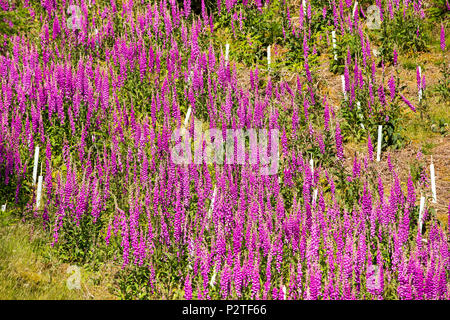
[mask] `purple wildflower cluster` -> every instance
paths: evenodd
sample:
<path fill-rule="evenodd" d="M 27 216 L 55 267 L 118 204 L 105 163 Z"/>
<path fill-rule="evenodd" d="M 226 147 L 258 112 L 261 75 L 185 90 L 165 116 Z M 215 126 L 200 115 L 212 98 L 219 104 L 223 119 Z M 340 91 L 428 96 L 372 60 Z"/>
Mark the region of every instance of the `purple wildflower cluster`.
<path fill-rule="evenodd" d="M 245 71 L 251 76 L 248 84 L 241 80 L 241 73 L 231 54 L 226 61 L 224 51 L 208 40 L 214 36 L 214 17 L 202 1 L 201 14 L 197 15 L 191 10 L 191 1 L 157 1 L 152 4 L 132 0 L 124 1 L 70 1 L 80 7 L 82 26 L 74 31 L 68 27 L 68 1 L 49 1 L 33 6 L 25 0 L 31 18 L 43 26 L 37 40 L 23 34 L 9 36 L 0 56 L 0 184 L 13 187 L 16 206 L 25 200 L 32 207 L 36 192 L 30 181 L 35 147 L 40 145 L 44 182 L 43 207 L 34 209 L 36 216 L 53 235 L 53 245 L 59 246 L 67 228 L 83 228 L 86 219 L 101 228 L 101 234 L 108 248 L 119 254 L 122 268 L 135 266 L 147 271 L 149 288 L 154 292 L 165 285 L 164 275 L 172 271 L 178 278 L 186 299 L 237 299 L 380 299 L 392 295 L 400 299 L 448 299 L 450 260 L 446 228 L 428 211 L 421 234 L 417 221 L 419 192 L 425 188 L 408 179 L 404 191 L 396 166 L 390 163 L 390 191 L 374 172 L 372 136 L 368 135 L 368 153 L 350 157 L 345 149 L 340 120 L 331 102 L 319 89 L 312 56 L 317 54 L 310 23 L 317 10 L 309 0 L 297 13 L 301 18 L 285 25 L 286 36 L 303 42 L 304 73 L 291 81 L 274 79 L 260 66 Z M 192 162 L 187 165 L 176 165 L 171 160 L 171 132 L 182 127 L 186 118 L 186 128 L 192 136 L 196 125 L 220 129 L 225 141 L 227 129 L 277 128 L 282 132 L 278 175 L 265 176 L 258 173 L 259 156 L 257 164 L 213 164 Z M 370 93 L 361 108 L 373 111 L 377 105 L 385 109 L 399 97 L 415 112 L 414 106 L 400 93 L 393 75 L 386 84 L 376 78 L 377 69 L 369 37 L 365 36 L 358 12 L 352 17 L 352 1 L 339 1 L 318 10 L 334 25 L 338 35 L 353 34 L 361 39 L 362 60 L 358 60 L 347 50 L 344 91 L 350 96 L 350 106 L 365 92 Z M 232 13 L 234 35 L 242 31 L 247 11 L 254 5 L 261 11 L 265 9 L 260 0 L 239 2 L 230 0 L 217 3 L 220 14 Z M 389 1 L 387 20 L 408 10 L 422 10 L 397 1 Z M 1 1 L 2 9 L 8 10 L 8 1 Z M 310 150 L 316 150 L 311 162 Z M 350 159 L 351 168 L 344 167 Z M 251 156 L 246 150 L 245 160 Z"/>

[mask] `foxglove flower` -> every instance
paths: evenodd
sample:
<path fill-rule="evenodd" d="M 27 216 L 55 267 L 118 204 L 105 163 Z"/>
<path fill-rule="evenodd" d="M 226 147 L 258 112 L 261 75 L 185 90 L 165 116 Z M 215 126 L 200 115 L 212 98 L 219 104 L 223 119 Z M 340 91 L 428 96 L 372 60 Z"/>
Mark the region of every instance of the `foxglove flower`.
<path fill-rule="evenodd" d="M 400 94 L 400 96 L 403 101 L 412 111 L 416 112 L 416 110 L 414 106 L 412 105 L 410 101 L 406 99 L 403 95 Z"/>
<path fill-rule="evenodd" d="M 185 288 L 185 294 L 184 296 L 186 300 L 191 300 L 192 298 L 192 286 L 191 279 L 189 275 L 188 274 L 185 278 L 184 286 Z"/>
<path fill-rule="evenodd" d="M 373 147 L 370 135 L 368 135 L 368 152 L 370 161 L 373 161 Z"/>
<path fill-rule="evenodd" d="M 394 100 L 395 96 L 396 87 L 395 85 L 395 81 L 392 75 L 391 77 L 388 81 L 389 88 L 390 94 L 391 102 Z"/>
<path fill-rule="evenodd" d="M 386 101 L 384 89 L 383 85 L 380 85 L 378 89 L 378 94 L 379 100 L 382 106 L 385 106 L 386 105 Z"/>
<path fill-rule="evenodd" d="M 329 131 L 329 123 L 330 117 L 328 105 L 326 98 L 325 96 L 324 98 L 324 105 L 325 103 L 324 112 L 324 127 L 326 131 Z"/>
<path fill-rule="evenodd" d="M 421 88 L 421 78 L 420 69 L 418 65 L 416 70 L 416 74 L 417 88 L 419 92 Z"/>

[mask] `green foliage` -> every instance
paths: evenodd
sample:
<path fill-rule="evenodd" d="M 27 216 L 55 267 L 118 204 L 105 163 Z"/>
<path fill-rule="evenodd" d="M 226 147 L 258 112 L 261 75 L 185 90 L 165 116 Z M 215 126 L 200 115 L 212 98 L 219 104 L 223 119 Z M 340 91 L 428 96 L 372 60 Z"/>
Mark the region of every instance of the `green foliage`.
<path fill-rule="evenodd" d="M 446 81 L 442 79 L 437 80 L 439 81 L 437 85 L 433 88 L 434 93 L 435 92 L 441 97 L 442 101 L 449 101 L 450 97 L 450 88 Z"/>
<path fill-rule="evenodd" d="M 448 0 L 433 0 L 431 1 L 431 5 L 427 10 L 427 11 L 430 21 L 434 21 L 432 22 L 448 19 L 448 15 L 450 11 L 449 11 L 447 6 Z"/>
<path fill-rule="evenodd" d="M 440 134 L 444 136 L 446 136 L 448 133 L 448 123 L 446 123 L 444 119 L 440 118 L 442 119 L 434 120 L 432 121 L 432 125 L 431 127 L 432 131 Z"/>
<path fill-rule="evenodd" d="M 8 11 L 4 11 L 0 8 L 0 33 L 3 34 L 10 35 L 15 34 L 19 32 L 29 32 L 32 26 L 30 22 L 30 17 L 27 9 L 22 7 L 18 7 L 13 10 Z"/>
<path fill-rule="evenodd" d="M 116 276 L 115 280 L 118 286 L 116 294 L 119 298 L 123 300 L 144 299 L 152 299 L 151 288 L 149 284 L 149 271 L 147 267 L 140 267 L 132 265 L 119 272 Z"/>
<path fill-rule="evenodd" d="M 434 143 L 430 142 L 426 142 L 422 147 L 423 154 L 426 155 L 431 155 L 431 152 L 435 145 Z"/>
<path fill-rule="evenodd" d="M 410 60 L 406 60 L 406 61 L 402 63 L 402 66 L 406 69 L 411 71 L 415 71 L 417 67 L 417 64 L 414 62 Z"/>
<path fill-rule="evenodd" d="M 389 118 L 389 120 L 383 123 L 383 133 L 382 150 L 386 150 L 388 147 L 392 147 L 394 149 L 398 149 L 402 148 L 405 144 L 405 139 L 401 133 L 403 129 L 401 125 L 401 120 L 398 116 L 397 118 Z M 393 113 L 395 117 L 395 113 Z M 374 134 L 371 136 L 375 136 Z"/>
<path fill-rule="evenodd" d="M 410 169 L 409 171 L 413 182 L 416 186 L 419 182 L 421 177 L 421 173 L 423 172 L 424 166 L 422 162 L 420 162 L 416 159 L 414 159 L 410 164 Z"/>
<path fill-rule="evenodd" d="M 443 78 L 438 79 L 438 83 L 432 90 L 432 91 L 438 94 L 439 94 L 443 101 L 444 101 L 448 102 L 450 98 L 450 82 L 449 80 L 450 68 L 448 65 L 445 54 L 443 52 L 443 58 L 441 62 L 440 61 L 441 71 L 443 74 Z"/>
<path fill-rule="evenodd" d="M 218 17 L 214 25 L 214 29 L 218 30 L 225 35 L 223 38 L 217 38 L 217 46 L 222 47 L 225 51 L 225 43 L 230 42 L 230 58 L 243 63 L 248 66 L 260 63 L 267 67 L 266 47 L 283 41 L 281 8 L 279 1 L 274 1 L 266 8 L 260 10 L 254 5 L 246 8 L 241 4 L 236 5 L 230 13 L 222 9 L 222 14 Z M 233 17 L 234 13 L 243 14 L 242 31 L 241 29 L 239 19 L 234 21 Z"/>
<path fill-rule="evenodd" d="M 215 48 L 222 46 L 228 41 L 230 45 L 230 59 L 242 62 L 246 66 L 267 66 L 266 49 L 268 45 L 277 45 L 287 50 L 286 59 L 272 62 L 274 82 L 279 80 L 280 74 L 277 69 L 288 67 L 304 77 L 303 32 L 298 37 L 289 32 L 282 1 L 274 1 L 268 7 L 261 10 L 255 7 L 246 8 L 242 31 L 234 33 L 231 24 L 234 12 L 238 13 L 244 6 L 238 5 L 229 13 L 222 3 L 222 14 L 215 20 Z M 141 265 L 127 265 L 118 273 L 116 280 L 118 289 L 117 294 L 121 299 L 183 298 L 184 277 L 175 271 L 193 267 L 184 245 L 178 247 L 150 248 L 155 252 Z M 105 201 L 107 205 L 101 219 L 94 221 L 88 207 L 78 223 L 74 215 L 77 203 L 73 203 L 62 212 L 55 213 L 51 207 L 52 218 L 62 214 L 63 222 L 55 248 L 59 258 L 65 262 L 89 263 L 97 266 L 121 252 L 120 234 L 111 237 L 109 245 L 104 242 L 106 229 L 117 210 L 111 206 L 111 201 Z M 321 150 L 314 134 L 309 132 L 308 122 L 302 111 L 303 99 L 310 99 L 297 95 L 293 105 L 300 107 L 296 139 L 292 139 L 291 108 L 283 110 L 280 105 L 275 105 L 279 112 L 278 124 L 285 129 L 289 147 L 302 155 L 304 159 L 314 158 L 316 168 L 320 166 L 330 168 L 331 177 L 336 177 L 337 197 L 348 211 L 352 210 L 363 188 L 362 179 L 349 178 L 344 165 L 336 158 L 334 130 L 321 132 L 325 148 Z M 378 124 L 383 124 L 383 140 L 382 149 L 403 147 L 405 140 L 402 135 L 400 102 L 398 96 L 383 107 L 377 101 L 369 107 L 369 92 L 358 89 L 356 100 L 361 102 L 361 109 L 356 108 L 355 102 L 350 107 L 347 102 L 342 105 L 337 122 L 342 118 L 341 129 L 344 140 L 364 141 L 369 134 L 375 142 Z M 385 61 L 391 60 L 394 45 L 406 52 L 426 50 L 426 40 L 417 39 L 416 29 L 423 30 L 421 21 L 409 13 L 405 19 L 399 15 L 392 21 L 385 19 L 383 30 L 370 32 L 381 44 L 380 52 Z M 119 101 L 125 105 L 132 105 L 135 119 L 143 120 L 151 111 L 151 100 L 155 93 L 151 81 L 141 81 L 139 71 L 128 71 L 124 86 L 116 94 Z M 52 123 L 44 111 L 43 116 L 45 130 L 52 146 L 54 175 L 64 176 L 66 171 L 61 155 L 65 140 L 70 145 L 76 145 L 82 128 L 75 128 L 74 133 L 68 120 L 61 126 L 55 114 Z M 314 55 L 310 46 L 309 64 L 312 71 L 318 66 L 318 55 L 327 49 L 326 34 L 331 38 L 331 14 L 329 9 L 325 20 L 320 12 L 314 12 L 311 20 L 306 23 L 311 30 L 318 54 Z M 331 58 L 330 71 L 342 74 L 348 49 L 354 59 L 361 59 L 360 39 L 355 33 L 342 36 L 337 33 L 337 61 Z M 86 148 L 93 152 L 93 160 L 105 148 L 110 148 L 111 141 L 105 123 L 98 122 L 97 127 L 91 127 L 86 134 Z M 303 182 L 294 171 L 292 181 L 287 182 L 288 175 L 284 174 L 280 192 L 283 197 L 285 210 L 293 209 L 294 197 L 302 202 Z M 12 199 L 18 184 L 23 183 L 21 191 L 29 195 L 34 191 L 29 180 L 18 180 L 5 185 L 0 177 L 0 205 Z M 124 179 L 125 172 L 111 177 L 110 186 L 111 193 L 123 195 L 117 202 L 128 213 Z M 312 123 L 320 128 L 323 120 L 323 106 L 317 97 L 315 103 L 310 105 L 309 114 Z M 197 95 L 196 117 L 206 119 L 206 94 L 202 92 Z M 187 111 L 188 103 L 184 98 L 186 84 L 180 81 L 176 88 L 182 113 Z M 198 195 L 194 195 L 190 205 L 186 209 L 187 220 L 192 221 L 198 210 Z M 117 14 L 113 24 L 116 33 L 123 33 L 128 27 L 123 16 Z M 284 261 L 278 273 L 288 280 L 290 262 L 296 262 L 297 257 L 289 257 L 292 261 Z M 419 181 L 423 167 L 419 164 L 411 167 L 414 182 Z M 385 290 L 384 297 L 396 297 L 396 284 L 388 284 Z M 382 255 L 387 264 L 391 263 L 389 249 L 382 246 Z M 440 120 L 434 124 L 441 134 L 446 134 L 446 125 Z M 211 289 L 210 296 L 214 299 L 221 298 L 219 290 L 217 286 Z M 443 93 L 444 99 L 448 97 L 448 86 L 446 81 L 438 90 Z M 84 51 L 75 49 L 72 58 L 75 64 Z M 216 1 L 206 0 L 206 8 L 215 11 Z M 143 215 L 139 220 L 139 229 L 149 228 Z M 161 222 L 152 221 L 156 234 L 160 234 Z M 29 158 L 28 146 L 23 146 L 21 158 Z M 199 44 L 203 49 L 208 45 L 207 38 L 199 38 Z M 134 128 L 124 128 L 124 134 L 128 139 Z M 100 48 L 98 52 L 100 63 L 104 57 L 104 48 Z M 71 151 L 74 163 L 79 164 L 75 149 Z M 212 232 L 205 232 L 203 240 L 208 243 Z M 251 287 L 246 287 L 243 297 L 251 296 Z M 52 220 L 48 229 L 58 228 L 59 224 Z M 119 148 L 119 153 L 129 146 L 121 141 Z M 234 30 L 240 29 L 239 20 L 233 20 Z M 322 189 L 326 195 L 330 194 L 330 188 L 327 184 Z M 278 199 L 271 197 L 271 207 L 276 207 Z M 114 43 L 112 38 L 106 39 L 105 48 Z M 201 2 L 195 1 L 193 10 L 197 12 Z M 161 78 L 167 69 L 161 61 Z M 312 3 L 328 4 L 328 0 L 317 0 Z M 267 79 L 260 77 L 261 87 L 265 86 Z M 319 263 L 326 273 L 326 260 Z M 161 109 L 156 116 L 163 120 L 164 115 Z M 136 154 L 136 148 L 130 146 L 130 154 Z M 311 72 L 315 83 L 317 79 L 317 72 Z M 154 124 L 156 136 L 159 132 L 158 124 Z M 66 110 L 71 101 L 63 101 Z M 408 61 L 410 67 L 413 71 L 416 65 Z M 97 137 L 96 142 L 89 138 L 92 134 Z M 168 230 L 169 237 L 173 237 L 173 230 Z M 261 267 L 268 263 L 263 257 Z M 284 162 L 282 168 L 287 168 L 290 164 Z M 234 102 L 237 93 L 233 91 L 232 96 Z M 16 30 L 22 27 L 19 19 Z M 85 117 L 83 104 L 81 118 Z M 397 84 L 398 91 L 405 89 Z M 153 286 L 151 278 L 159 285 Z M 321 258 L 325 255 L 321 246 Z M 418 219 L 411 219 L 412 225 Z M 274 277 L 274 284 L 280 278 Z M 412 214 L 417 215 L 416 207 Z M 19 199 L 29 198 L 21 195 Z M 372 3 L 366 0 L 362 4 Z M 287 32 L 284 38 L 283 29 Z"/>
<path fill-rule="evenodd" d="M 100 219 L 93 223 L 93 217 L 85 213 L 81 218 L 78 225 L 73 217 L 67 217 L 63 223 L 58 235 L 59 239 L 55 246 L 55 248 L 61 260 L 65 262 L 90 263 L 94 263 L 104 261 L 104 255 L 108 252 L 104 250 L 99 250 L 100 246 L 104 247 L 104 238 L 101 236 L 104 225 Z"/>
<path fill-rule="evenodd" d="M 378 125 L 383 125 L 383 133 L 382 150 L 385 150 L 389 147 L 396 149 L 403 147 L 406 141 L 404 137 L 401 133 L 403 129 L 401 125 L 402 121 L 400 108 L 397 103 L 392 103 L 386 108 L 381 108 L 377 105 L 370 111 L 369 107 L 361 102 L 361 109 L 359 109 L 355 106 L 351 107 L 345 106 L 341 109 L 341 117 L 345 120 L 341 127 L 344 141 L 351 141 L 351 140 L 360 142 L 366 140 L 369 134 L 372 138 L 372 139 L 378 135 Z"/>
<path fill-rule="evenodd" d="M 349 49 L 353 60 L 355 57 L 359 57 L 359 59 L 362 59 L 362 53 L 361 48 L 360 41 L 359 37 L 356 37 L 350 34 L 346 33 L 342 36 L 336 31 L 336 49 L 333 49 L 333 45 L 330 45 L 330 56 L 332 57 L 330 60 L 330 71 L 336 74 L 343 74 L 345 66 L 345 62 L 347 55 Z M 330 42 L 332 44 L 332 38 L 331 33 L 332 27 L 328 27 Z M 335 51 L 337 56 L 337 60 L 334 60 L 334 55 Z"/>

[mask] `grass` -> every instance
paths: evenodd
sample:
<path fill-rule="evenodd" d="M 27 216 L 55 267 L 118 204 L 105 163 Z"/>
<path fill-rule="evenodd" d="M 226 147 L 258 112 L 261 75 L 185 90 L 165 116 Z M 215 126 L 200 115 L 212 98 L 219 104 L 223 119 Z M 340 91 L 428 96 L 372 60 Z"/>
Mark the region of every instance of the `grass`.
<path fill-rule="evenodd" d="M 401 63 L 402 67 L 408 70 L 416 70 L 417 64 L 417 63 L 409 59 L 405 59 L 404 62 Z"/>
<path fill-rule="evenodd" d="M 109 278 L 98 280 L 103 272 L 93 273 L 81 268 L 81 288 L 70 290 L 67 285 L 67 281 L 71 274 L 67 272 L 70 265 L 60 263 L 49 245 L 49 240 L 40 226 L 35 226 L 30 223 L 23 223 L 8 212 L 1 212 L 0 217 L 0 300 L 50 300 L 109 299 L 114 298 L 102 284 Z"/>
<path fill-rule="evenodd" d="M 432 125 L 442 123 L 450 123 L 450 117 L 448 112 L 450 105 L 448 102 L 440 100 L 436 93 L 429 97 L 429 105 L 427 115 L 429 116 L 429 120 L 422 120 L 418 112 L 416 113 L 409 112 L 405 114 L 405 128 L 408 128 L 404 132 L 405 136 L 413 142 L 419 144 L 431 143 L 431 141 L 443 136 L 444 130 L 442 133 L 438 130 L 432 130 Z"/>
<path fill-rule="evenodd" d="M 51 232 L 44 231 L 40 225 L 36 225 L 31 222 L 24 223 L 16 218 L 10 212 L 0 213 L 0 299 L 21 299 L 25 300 L 56 299 L 112 299 L 116 297 L 110 292 L 118 289 L 114 277 L 117 273 L 117 267 L 113 263 L 96 268 L 92 268 L 88 265 L 81 266 L 81 289 L 70 290 L 67 286 L 67 281 L 70 276 L 67 272 L 70 265 L 66 263 L 62 263 L 50 245 Z M 440 93 L 449 89 L 436 84 L 428 89 L 429 108 L 427 113 L 431 119 L 426 121 L 421 120 L 419 113 L 414 113 L 406 110 L 402 124 L 405 129 L 403 133 L 416 147 L 421 146 L 424 155 L 432 155 L 434 147 L 439 146 L 439 140 L 443 135 L 439 132 L 433 132 L 432 124 L 446 123 L 450 124 L 450 104 Z M 409 79 L 414 85 L 415 81 L 415 72 L 417 65 L 421 65 L 424 72 L 433 66 L 438 67 L 446 58 L 441 54 L 439 44 L 439 26 L 435 26 L 434 31 L 427 30 L 430 34 L 429 48 L 431 52 L 418 54 L 400 55 L 399 60 L 401 67 L 409 71 Z M 225 52 L 225 42 L 230 42 L 230 61 L 236 62 L 239 69 L 245 69 L 246 65 L 253 63 L 254 49 L 245 41 L 234 41 L 230 30 L 224 28 L 216 31 L 214 40 L 222 45 Z M 346 153 L 351 155 L 355 152 L 366 153 L 367 143 L 351 141 L 346 144 Z M 164 292 L 162 298 L 171 298 L 174 294 L 179 294 L 178 298 L 182 297 L 181 287 L 164 283 Z M 445 226 L 447 215 L 441 213 L 438 218 Z M 35 34 L 38 40 L 38 28 L 34 27 L 29 31 Z M 274 69 L 276 64 L 276 55 L 272 54 Z M 449 42 L 450 32 L 446 33 L 447 45 Z M 122 272 L 122 276 L 128 276 L 127 272 Z M 262 61 L 258 61 L 262 66 L 266 65 Z M 256 44 L 258 40 L 252 39 Z"/>

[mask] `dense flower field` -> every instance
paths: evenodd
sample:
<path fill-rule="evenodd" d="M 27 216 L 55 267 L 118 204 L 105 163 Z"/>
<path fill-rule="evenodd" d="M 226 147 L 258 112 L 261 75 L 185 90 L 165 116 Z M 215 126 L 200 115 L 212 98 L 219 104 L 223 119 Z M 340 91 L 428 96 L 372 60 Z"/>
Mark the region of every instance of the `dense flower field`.
<path fill-rule="evenodd" d="M 401 146 L 400 115 L 405 112 L 419 112 L 425 119 L 428 111 L 426 78 L 417 66 L 417 92 L 413 97 L 404 93 L 404 80 L 396 70 L 399 55 L 425 49 L 426 40 L 422 34 L 428 17 L 422 0 L 342 1 L 308 0 L 294 4 L 287 0 L 261 1 L 210 1 L 78 0 L 1 1 L 4 35 L 0 42 L 0 200 L 4 210 L 14 210 L 22 219 L 35 221 L 54 237 L 50 244 L 64 261 L 83 264 L 93 260 L 114 261 L 122 268 L 120 283 L 123 298 L 250 299 L 449 299 L 450 291 L 449 225 L 437 219 L 432 188 L 437 183 L 420 151 L 417 157 L 420 173 L 403 180 L 388 154 L 389 149 Z M 270 149 L 277 140 L 268 139 L 268 146 L 245 140 L 241 162 L 233 154 L 225 161 L 214 161 L 205 154 L 219 155 L 218 141 L 232 132 L 253 130 L 264 140 L 264 133 L 279 132 L 279 147 L 276 154 Z M 327 61 L 331 73 L 342 76 L 342 89 L 338 101 L 327 92 L 328 84 L 320 80 L 321 61 Z M 434 22 L 440 31 L 440 50 L 445 58 L 448 1 Z M 344 145 L 351 138 L 365 144 L 364 152 L 348 154 Z M 182 141 L 184 162 L 174 162 L 174 147 Z M 260 170 L 269 156 L 277 170 L 268 174 Z M 186 156 L 200 144 L 200 159 Z M 207 133 L 217 128 L 214 143 Z M 381 163 L 388 163 L 388 172 L 380 172 Z M 231 140 L 232 152 L 240 141 Z"/>

